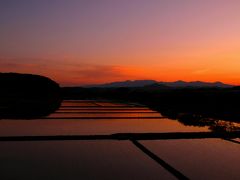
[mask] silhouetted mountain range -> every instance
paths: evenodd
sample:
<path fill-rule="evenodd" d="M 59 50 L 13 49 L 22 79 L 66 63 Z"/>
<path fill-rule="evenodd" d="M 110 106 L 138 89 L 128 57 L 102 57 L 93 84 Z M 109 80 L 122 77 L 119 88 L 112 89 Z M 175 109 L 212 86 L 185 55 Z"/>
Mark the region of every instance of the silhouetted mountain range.
<path fill-rule="evenodd" d="M 173 82 L 159 82 L 159 84 L 165 85 L 171 87 L 198 87 L 196 88 L 203 87 L 211 87 L 228 88 L 233 87 L 233 85 L 225 84 L 221 82 L 211 82 L 213 83 L 209 82 L 195 81 L 190 82 L 180 81 L 177 81 Z"/>
<path fill-rule="evenodd" d="M 209 87 L 228 88 L 234 87 L 233 85 L 225 84 L 221 82 L 207 82 L 197 81 L 187 82 L 179 80 L 180 81 L 170 82 L 158 82 L 154 80 L 126 80 L 128 81 L 115 82 L 103 84 L 93 85 L 86 86 L 89 87 L 96 87 L 109 88 L 128 87 L 141 87 L 150 86 L 166 88 L 168 87 L 175 88 L 188 88 L 186 87 L 193 88 L 205 88 Z"/>
<path fill-rule="evenodd" d="M 106 88 L 110 87 L 108 88 L 117 87 L 143 87 L 149 85 L 155 84 L 159 82 L 152 80 L 126 80 L 128 81 L 114 82 L 104 84 L 90 85 L 86 87 L 101 87 Z"/>

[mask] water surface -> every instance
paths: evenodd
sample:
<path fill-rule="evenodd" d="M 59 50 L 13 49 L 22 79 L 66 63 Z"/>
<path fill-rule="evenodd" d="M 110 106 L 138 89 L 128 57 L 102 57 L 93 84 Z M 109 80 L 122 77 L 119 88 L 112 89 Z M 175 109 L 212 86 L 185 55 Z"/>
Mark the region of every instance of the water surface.
<path fill-rule="evenodd" d="M 0 179 L 89 179 L 176 179 L 173 175 L 152 159 L 145 154 L 130 141 L 107 141 L 105 140 L 95 141 L 80 140 L 82 141 L 51 141 L 29 142 L 0 142 L 0 169 L 1 167 Z M 26 136 L 49 135 L 106 135 L 118 133 L 143 133 L 198 132 L 209 132 L 224 126 L 231 130 L 235 130 L 232 126 L 237 127 L 240 123 L 232 123 L 220 121 L 215 122 L 216 127 L 211 127 L 196 123 L 185 125 L 181 121 L 170 119 L 155 111 L 141 105 L 133 104 L 116 103 L 107 101 L 64 101 L 59 109 L 54 113 L 45 118 L 30 120 L 0 120 L 0 136 Z M 194 140 L 159 140 L 139 141 L 148 149 L 171 166 L 179 171 L 183 174 L 191 179 L 240 179 L 239 167 L 240 144 L 220 139 L 196 139 Z M 235 141 L 240 142 L 238 137 Z"/>
<path fill-rule="evenodd" d="M 205 139 L 203 140 L 178 140 L 156 141 L 141 141 L 143 145 L 144 145 L 148 148 L 153 152 L 179 170 L 191 179 L 217 179 L 221 180 L 232 179 L 240 179 L 239 162 L 240 164 L 240 145 L 234 143 L 219 139 Z"/>
<path fill-rule="evenodd" d="M 145 133 L 152 132 L 156 133 L 161 132 L 190 132 L 211 131 L 206 127 L 202 127 L 186 126 L 176 120 L 165 118 L 158 112 L 152 110 L 146 107 L 138 106 L 130 104 L 112 103 L 108 102 L 80 101 L 64 101 L 58 111 L 42 119 L 28 120 L 0 120 L 0 136 L 23 135 L 82 135 L 103 134 L 126 133 Z M 70 104 L 75 107 L 65 107 Z"/>

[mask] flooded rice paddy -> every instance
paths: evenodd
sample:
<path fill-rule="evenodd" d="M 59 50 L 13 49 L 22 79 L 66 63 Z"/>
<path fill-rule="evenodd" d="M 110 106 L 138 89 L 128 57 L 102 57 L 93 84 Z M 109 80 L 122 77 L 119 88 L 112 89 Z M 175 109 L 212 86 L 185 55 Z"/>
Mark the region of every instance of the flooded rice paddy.
<path fill-rule="evenodd" d="M 240 158 L 240 142 L 238 137 L 231 141 L 218 138 L 190 139 L 150 140 L 109 140 L 105 139 L 99 140 L 62 140 L 18 141 L 0 141 L 0 169 L 1 167 L 0 179 L 179 179 L 183 178 L 196 179 L 240 179 L 239 165 Z M 176 120 L 169 119 L 163 116 L 159 113 L 141 105 L 135 104 L 116 103 L 105 101 L 71 101 L 64 101 L 61 106 L 57 111 L 50 115 L 41 119 L 27 120 L 0 120 L 0 137 L 44 136 L 83 135 L 89 136 L 94 135 L 109 135 L 123 133 L 169 133 L 212 132 L 208 126 L 203 127 L 187 126 Z"/>

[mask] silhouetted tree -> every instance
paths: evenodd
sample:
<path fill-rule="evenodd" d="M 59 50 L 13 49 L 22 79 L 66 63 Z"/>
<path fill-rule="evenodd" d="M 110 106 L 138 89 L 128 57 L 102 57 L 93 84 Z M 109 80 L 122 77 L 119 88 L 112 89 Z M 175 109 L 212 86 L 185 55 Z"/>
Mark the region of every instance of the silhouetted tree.
<path fill-rule="evenodd" d="M 58 84 L 49 78 L 37 75 L 28 74 L 8 73 L 0 73 L 0 118 L 34 118 L 43 116 L 47 115 L 55 110 L 60 106 L 61 100 L 61 90 Z"/>

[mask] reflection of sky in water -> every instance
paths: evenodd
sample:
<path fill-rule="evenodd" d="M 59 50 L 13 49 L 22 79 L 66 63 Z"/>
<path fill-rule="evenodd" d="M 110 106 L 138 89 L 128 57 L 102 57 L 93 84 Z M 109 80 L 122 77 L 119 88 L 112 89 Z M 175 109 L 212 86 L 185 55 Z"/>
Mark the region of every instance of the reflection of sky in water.
<path fill-rule="evenodd" d="M 190 132 L 209 131 L 207 127 L 201 127 L 185 126 L 181 124 L 177 121 L 166 119 L 121 119 L 117 120 L 111 119 L 103 120 L 105 119 L 93 120 L 57 120 L 44 120 L 22 121 L 0 121 L 0 136 L 9 135 L 47 135 L 66 134 L 64 135 L 73 134 L 85 134 L 83 135 L 99 134 L 127 133 L 131 132 L 135 133 L 154 132 Z"/>
<path fill-rule="evenodd" d="M 162 115 L 145 107 L 134 106 L 133 104 L 127 104 L 106 102 L 82 101 L 64 101 L 60 109 L 48 117 L 54 119 L 38 119 L 29 121 L 27 120 L 19 120 L 15 121 L 11 120 L 0 120 L 0 135 L 4 136 L 11 135 L 55 135 L 60 134 L 64 135 L 73 134 L 102 134 L 125 133 L 130 133 L 165 132 L 195 132 L 215 130 L 237 130 L 236 127 L 239 127 L 239 123 L 235 123 L 223 121 L 215 121 L 211 120 L 206 124 L 211 124 L 211 127 L 205 126 L 206 123 L 193 121 L 189 123 L 189 122 L 183 124 L 176 120 L 172 120 L 167 118 L 162 118 Z M 70 105 L 75 107 L 66 107 L 66 105 Z M 121 118 L 123 119 L 114 119 L 114 117 Z M 104 119 L 94 119 L 100 117 Z M 77 118 L 75 119 L 67 119 L 69 118 Z M 78 117 L 82 119 L 77 120 Z M 88 119 L 84 119 L 85 116 Z M 111 118 L 113 119 L 106 119 Z M 135 118 L 137 119 L 130 119 Z"/>
<path fill-rule="evenodd" d="M 154 153 L 169 163 L 187 176 L 191 179 L 220 179 L 224 180 L 229 179 L 239 179 L 240 177 L 239 167 L 240 157 L 240 145 L 234 143 L 219 139 L 206 139 L 202 140 L 180 140 L 158 141 L 140 141 Z"/>
<path fill-rule="evenodd" d="M 19 179 L 50 180 L 57 179 L 55 180 L 92 179 L 114 179 L 118 180 L 127 179 L 175 179 L 173 176 L 149 158 L 143 154 L 128 141 L 67 141 L 62 142 L 0 142 L 1 149 L 0 150 L 0 169 L 1 167 L 0 179 Z"/>
<path fill-rule="evenodd" d="M 162 118 L 162 115 L 145 107 L 139 107 L 126 104 L 122 108 L 123 104 L 116 103 L 112 103 L 112 107 L 105 108 L 101 105 L 105 104 L 109 107 L 110 102 L 91 102 L 77 101 L 75 104 L 74 101 L 69 101 L 62 104 L 64 106 L 69 103 L 74 106 L 79 106 L 77 109 L 69 108 L 62 110 L 58 110 L 57 112 L 50 115 L 49 118 L 57 118 L 55 119 L 38 119 L 29 121 L 27 120 L 19 120 L 15 121 L 11 120 L 4 120 L 0 121 L 0 135 L 4 136 L 11 135 L 59 135 L 78 134 L 82 135 L 101 134 L 126 133 L 130 133 L 165 132 L 190 132 L 209 131 L 207 127 L 202 127 L 186 126 L 175 120 L 171 120 L 167 118 Z M 96 117 L 109 117 L 114 118 L 112 119 L 93 119 Z M 76 119 L 67 119 L 71 117 L 76 118 L 81 116 L 80 120 Z M 115 117 L 127 117 L 122 119 L 114 119 Z M 91 119 L 83 119 L 81 118 L 87 117 Z M 132 117 L 138 117 L 135 119 L 129 119 Z M 89 108 L 83 107 L 85 106 L 89 106 Z M 56 119 L 58 118 L 66 118 L 64 119 Z M 121 109 L 125 109 L 122 112 Z M 59 109 L 63 109 L 62 107 Z"/>
<path fill-rule="evenodd" d="M 49 117 L 56 118 L 61 118 L 66 117 L 66 118 L 70 116 L 73 117 L 82 117 L 80 118 L 89 117 L 94 117 L 92 118 L 97 117 L 162 117 L 161 114 L 157 113 L 140 113 L 137 112 L 133 113 L 97 113 L 99 114 L 95 113 L 81 113 L 83 114 L 77 113 L 70 113 L 72 114 L 64 113 L 55 113 L 51 115 L 47 116 Z"/>
<path fill-rule="evenodd" d="M 0 179 L 12 179 L 22 177 L 25 179 L 74 179 L 78 178 L 91 179 L 175 179 L 172 175 L 130 143 L 130 141 L 64 141 L 60 142 L 52 141 L 50 142 L 42 141 L 40 142 L 0 142 L 0 166 L 1 170 Z M 62 104 L 70 107 L 60 109 L 45 119 L 27 120 L 0 120 L 0 136 L 37 135 L 86 135 L 103 134 L 126 133 L 145 133 L 152 132 L 156 133 L 167 132 L 208 132 L 212 130 L 234 130 L 240 123 L 235 123 L 223 121 L 217 121 L 211 122 L 212 127 L 206 126 L 196 126 L 199 122 L 195 122 L 195 126 L 191 125 L 185 125 L 179 121 L 163 118 L 161 114 L 144 107 L 134 107 L 130 105 L 116 103 L 104 102 L 97 103 L 80 101 L 77 104 L 72 101 Z M 240 176 L 238 169 L 240 148 L 239 144 L 219 139 L 205 139 L 203 140 L 171 140 L 139 141 L 145 146 L 154 153 L 188 177 L 192 179 L 238 179 Z M 95 117 L 110 117 L 114 119 L 95 119 Z M 72 117 L 82 117 L 80 119 L 67 119 Z M 127 117 L 122 119 L 115 119 L 112 117 Z M 82 118 L 87 117 L 91 119 L 82 119 Z M 132 120 L 131 117 L 138 117 Z M 73 108 L 70 106 L 79 106 Z M 238 137 L 236 141 L 240 142 Z"/>

